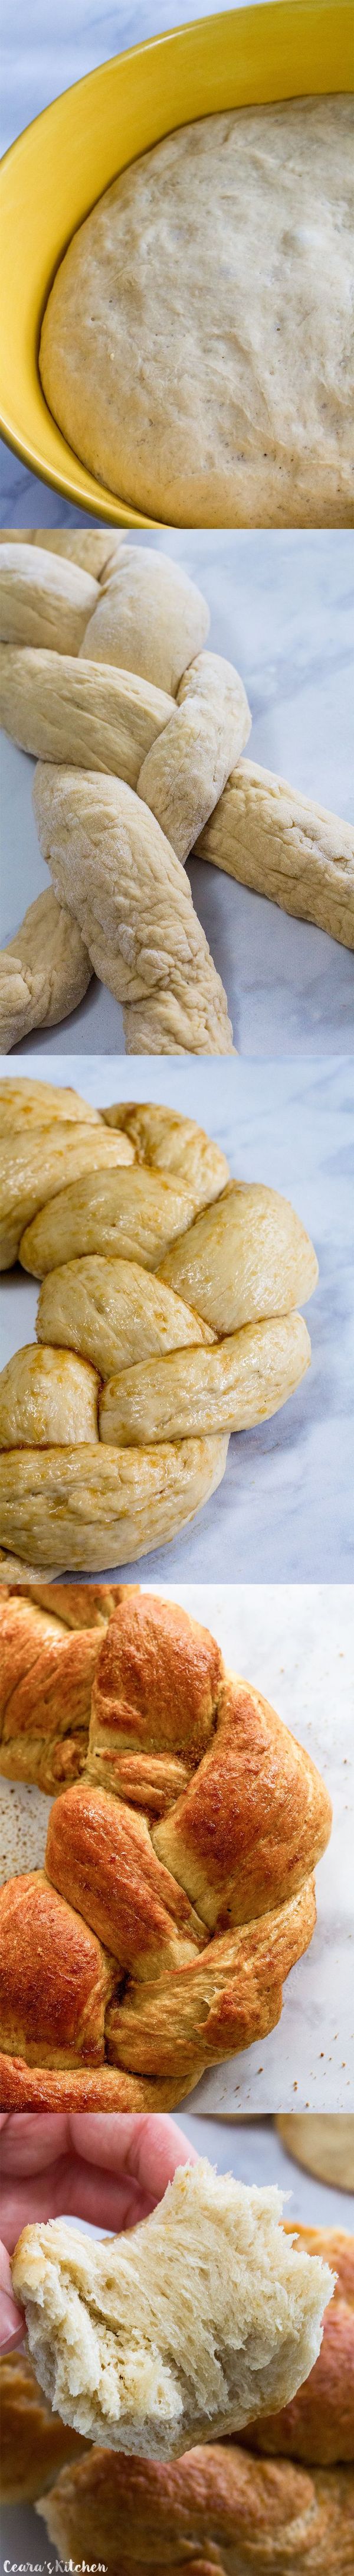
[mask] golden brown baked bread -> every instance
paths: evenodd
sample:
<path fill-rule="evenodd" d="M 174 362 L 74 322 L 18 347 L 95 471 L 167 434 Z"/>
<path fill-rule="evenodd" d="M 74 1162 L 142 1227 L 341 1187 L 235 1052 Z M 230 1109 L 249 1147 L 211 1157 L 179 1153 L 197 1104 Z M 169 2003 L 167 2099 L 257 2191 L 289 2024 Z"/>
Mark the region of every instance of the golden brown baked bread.
<path fill-rule="evenodd" d="M 169 2465 L 131 2458 L 94 2448 L 76 2467 L 64 2469 L 53 2492 L 38 2506 L 51 2541 L 65 2560 L 103 2560 L 109 2576 L 163 2576 L 167 2570 L 187 2576 L 352 2576 L 354 2540 L 354 2478 L 351 2469 L 309 2470 L 281 2460 L 261 2461 L 237 2446 L 198 2447 Z"/>
<path fill-rule="evenodd" d="M 4 2107 L 82 2107 L 143 2108 L 178 2102 L 206 2067 L 267 2034 L 280 2016 L 282 1979 L 310 1941 L 315 1918 L 313 1869 L 329 1838 L 331 1815 L 329 1796 L 312 1762 L 255 1689 L 227 1673 L 215 1640 L 175 1604 L 126 1589 L 95 1652 L 88 1756 L 79 1781 L 63 1792 L 49 1819 L 45 1872 L 9 1882 L 0 1897 L 3 1935 L 0 1997 L 1 2097 Z M 88 1638 L 91 1652 L 101 1637 L 97 1630 Z M 27 1603 L 15 1609 L 27 1618 Z"/>
<path fill-rule="evenodd" d="M 62 1623 L 70 1629 L 106 1626 L 109 1618 L 124 1594 L 126 1586 L 91 1583 L 74 1584 L 47 1583 L 31 1585 L 17 1582 L 8 1587 L 14 1595 L 22 1595 L 59 1618 Z"/>
<path fill-rule="evenodd" d="M 296 2233 L 296 2243 L 323 2257 L 337 2276 L 333 2298 L 325 2313 L 322 2344 L 317 2360 L 304 2384 L 286 2408 L 247 2426 L 244 2437 L 247 2447 L 269 2454 L 275 2453 L 329 2467 L 334 2462 L 354 2462 L 354 2238 L 339 2229 L 321 2229 L 298 2226 Z"/>
<path fill-rule="evenodd" d="M 27 1586 L 5 1587 L 0 1596 L 0 1774 L 11 1779 L 28 1780 L 53 1796 L 81 1773 L 87 1752 L 93 1677 L 104 1628 L 113 1609 L 122 1598 L 122 1587 L 45 1585 L 34 1588 Z"/>
<path fill-rule="evenodd" d="M 297 2162 L 322 2182 L 330 2183 L 338 2190 L 354 2192 L 354 2122 L 352 2113 L 288 2114 L 276 2114 L 276 2124 L 287 2156 Z"/>
<path fill-rule="evenodd" d="M 20 2504 L 33 2501 L 49 2487 L 65 2461 L 74 2459 L 87 2448 L 82 2437 L 64 2423 L 59 2415 L 54 2414 L 40 2387 L 30 2358 L 19 2350 L 0 2359 L 0 2418 L 1 2438 L 0 2461 L 0 2500 L 3 2505 Z"/>

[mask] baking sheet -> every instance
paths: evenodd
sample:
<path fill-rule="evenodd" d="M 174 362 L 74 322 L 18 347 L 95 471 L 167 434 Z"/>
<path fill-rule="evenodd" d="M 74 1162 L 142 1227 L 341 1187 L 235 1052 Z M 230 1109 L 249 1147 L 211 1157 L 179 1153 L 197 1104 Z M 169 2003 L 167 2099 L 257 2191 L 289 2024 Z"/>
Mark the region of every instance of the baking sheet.
<path fill-rule="evenodd" d="M 234 1176 L 267 1183 L 289 1197 L 315 1243 L 320 1267 L 320 1283 L 306 1311 L 312 1346 L 312 1367 L 294 1396 L 273 1419 L 230 1439 L 225 1475 L 218 1491 L 174 1541 L 130 1563 L 129 1579 L 209 1581 L 347 1581 L 353 1574 L 353 1459 L 352 1130 L 354 1099 L 353 1067 L 345 1060 L 283 1060 L 280 1074 L 278 1062 L 196 1059 L 104 1059 L 52 1056 L 47 1074 L 60 1085 L 71 1083 L 95 1106 L 126 1099 L 161 1101 L 194 1118 L 224 1147 Z M 34 1338 L 38 1285 L 18 1269 L 4 1275 L 2 1298 L 2 1361 Z M 20 1072 L 45 1079 L 43 1055 L 22 1055 Z M 13 1058 L 0 1060 L 0 1070 L 11 1079 Z M 109 1568 L 114 1580 L 128 1575 L 126 1567 Z"/>
<path fill-rule="evenodd" d="M 318 1920 L 310 1948 L 285 1981 L 283 2015 L 275 2031 L 266 2039 L 206 2074 L 181 2110 L 236 2111 L 351 2111 L 354 2106 L 353 1973 L 353 1771 L 354 1589 L 348 1586 L 215 1586 L 162 1584 L 163 1597 L 175 1599 L 216 1635 L 228 1667 L 244 1675 L 270 1702 L 318 1766 L 332 1797 L 334 1820 L 330 1845 L 316 1872 Z M 0 1815 L 6 1836 L 6 1875 L 43 1862 L 50 1801 L 42 1793 L 2 1781 L 0 1785 Z M 31 1851 L 27 1843 L 30 1816 Z"/>
<path fill-rule="evenodd" d="M 168 530 L 155 537 L 129 531 L 129 541 L 171 554 L 202 587 L 211 608 L 211 627 L 206 646 L 236 663 L 245 683 L 253 719 L 246 756 L 279 773 L 301 791 L 349 820 L 354 810 L 351 690 L 354 542 L 346 532 L 195 531 L 184 534 Z M 237 1051 L 247 1056 L 354 1051 L 354 958 L 349 952 L 310 924 L 299 922 L 201 860 L 191 859 L 188 869 L 194 904 L 226 991 Z M 1 915 L 2 943 L 13 937 L 30 902 L 49 884 L 48 871 L 40 853 L 31 800 L 35 763 L 3 736 L 1 753 L 3 877 Z M 71 1052 L 124 1053 L 123 1013 L 111 994 L 93 978 L 83 1002 L 58 1029 L 36 1031 L 11 1051 L 11 1063 L 30 1050 L 49 1056 Z M 66 524 L 65 507 L 58 502 L 53 523 Z M 44 524 L 44 501 L 39 508 L 39 525 Z"/>

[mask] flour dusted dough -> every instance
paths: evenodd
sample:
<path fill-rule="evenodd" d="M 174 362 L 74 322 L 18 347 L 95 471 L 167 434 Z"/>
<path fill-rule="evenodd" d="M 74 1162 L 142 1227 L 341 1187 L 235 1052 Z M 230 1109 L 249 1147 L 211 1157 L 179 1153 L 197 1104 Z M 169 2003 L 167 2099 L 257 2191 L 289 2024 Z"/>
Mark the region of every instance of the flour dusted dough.
<path fill-rule="evenodd" d="M 58 902 L 67 906 L 78 923 L 94 969 L 122 1007 L 127 1054 L 233 1053 L 232 1033 L 224 990 L 215 968 L 203 930 L 194 911 L 189 883 L 171 846 L 147 805 L 120 778 L 39 763 L 35 775 L 33 802 L 42 853 L 49 865 Z"/>
<path fill-rule="evenodd" d="M 43 323 L 40 352 L 41 379 L 49 407 L 74 450 L 106 485 L 130 504 L 174 525 L 350 525 L 349 213 L 352 157 L 352 107 L 348 96 L 293 100 L 210 116 L 173 132 L 118 177 L 76 234 L 56 275 Z"/>
<path fill-rule="evenodd" d="M 332 814 L 270 771 L 250 761 L 240 760 L 228 779 L 217 806 L 195 845 L 198 854 L 297 918 L 310 921 L 350 949 L 354 949 L 354 825 Z"/>
<path fill-rule="evenodd" d="M 91 964 L 79 928 L 65 906 L 59 906 L 51 888 L 42 893 L 27 910 L 20 929 L 4 951 L 0 952 L 0 1047 L 4 1054 L 35 1027 L 45 1024 L 52 1026 L 65 1019 L 84 997 L 91 979 Z"/>
<path fill-rule="evenodd" d="M 0 644 L 0 710 L 2 726 L 21 747 L 38 758 L 116 774 L 135 790 L 139 775 L 157 735 L 175 716 L 175 702 L 171 696 L 131 673 L 55 651 Z"/>

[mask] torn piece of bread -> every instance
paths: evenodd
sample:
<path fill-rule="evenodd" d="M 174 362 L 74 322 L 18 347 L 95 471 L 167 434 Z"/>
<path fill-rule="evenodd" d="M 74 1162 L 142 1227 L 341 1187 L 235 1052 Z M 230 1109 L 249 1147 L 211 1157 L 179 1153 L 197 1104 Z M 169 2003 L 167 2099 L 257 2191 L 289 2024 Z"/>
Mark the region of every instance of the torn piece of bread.
<path fill-rule="evenodd" d="M 286 2403 L 310 2370 L 320 2348 L 322 2315 L 333 2290 L 333 2273 L 318 2260 L 296 2251 L 280 2226 L 282 2198 L 277 2189 L 250 2188 L 228 2176 L 218 2176 L 205 2158 L 178 2170 L 163 2199 L 148 2219 L 124 2236 L 93 2242 L 57 2221 L 24 2229 L 11 2263 L 14 2294 L 25 2307 L 29 2344 L 44 2393 L 76 2431 L 111 2448 L 163 2460 L 182 2454 L 194 2444 L 240 2428 L 251 2414 Z"/>

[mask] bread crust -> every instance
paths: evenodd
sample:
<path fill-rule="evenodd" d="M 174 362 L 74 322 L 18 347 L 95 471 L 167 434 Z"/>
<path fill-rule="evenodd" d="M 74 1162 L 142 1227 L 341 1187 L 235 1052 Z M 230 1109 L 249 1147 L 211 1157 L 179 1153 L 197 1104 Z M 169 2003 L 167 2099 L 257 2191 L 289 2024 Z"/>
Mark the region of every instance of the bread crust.
<path fill-rule="evenodd" d="M 309 1945 L 316 1917 L 313 1867 L 328 1842 L 332 1815 L 328 1793 L 312 1761 L 253 1687 L 226 1673 L 216 1640 L 174 1604 L 122 1586 L 121 1598 L 106 1626 L 70 1631 L 25 1597 L 3 1599 L 5 1742 L 4 1769 L 60 1792 L 49 1818 L 45 1871 L 8 1882 L 0 1896 L 3 1925 L 3 1979 L 0 2015 L 1 2079 L 3 2107 L 72 2107 L 163 2108 L 179 2101 L 207 2067 L 268 2034 L 280 2017 L 283 1980 Z"/>
<path fill-rule="evenodd" d="M 247 2426 L 244 2437 L 246 2447 L 264 2453 L 308 2461 L 327 2468 L 334 2464 L 354 2462 L 354 2239 L 340 2229 L 312 2228 L 301 2225 L 296 2230 L 296 2242 L 309 2252 L 319 2254 L 328 2262 L 336 2277 L 333 2299 L 325 2314 L 322 2344 L 318 2357 L 306 2381 L 286 2408 L 272 2416 L 266 2416 Z"/>
<path fill-rule="evenodd" d="M 307 2470 L 282 2460 L 260 2461 L 237 2446 L 212 2445 L 195 2449 L 170 2465 L 126 2458 L 97 2448 L 73 2469 L 64 2470 L 50 2498 L 40 2508 L 51 2540 L 65 2557 L 104 2557 L 109 2576 L 150 2576 L 150 2571 L 190 2571 L 196 2576 L 246 2576 L 298 2576 L 352 2576 L 354 2515 L 354 2478 L 351 2469 Z"/>
<path fill-rule="evenodd" d="M 30 2358 L 20 2350 L 0 2358 L 0 2406 L 1 2424 L 0 2499 L 3 2506 L 35 2501 L 56 2479 L 64 2462 L 73 2460 L 87 2449 L 82 2437 L 53 2413 L 39 2385 Z"/>

